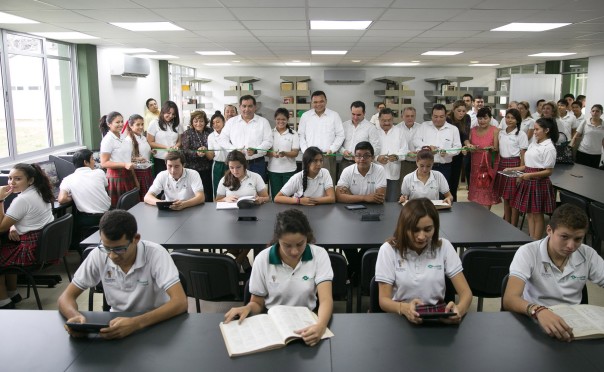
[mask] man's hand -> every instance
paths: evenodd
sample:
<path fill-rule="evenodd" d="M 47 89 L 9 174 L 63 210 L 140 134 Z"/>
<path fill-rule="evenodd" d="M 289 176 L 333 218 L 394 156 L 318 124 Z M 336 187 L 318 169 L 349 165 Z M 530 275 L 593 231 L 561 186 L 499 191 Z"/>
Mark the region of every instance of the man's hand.
<path fill-rule="evenodd" d="M 85 333 L 73 331 L 66 323 L 64 327 L 71 337 L 78 338 L 86 337 L 87 334 Z M 81 314 L 78 315 L 71 318 L 66 321 L 68 323 L 78 323 L 82 324 L 86 322 L 86 321 L 85 317 Z"/>
<path fill-rule="evenodd" d="M 537 319 L 540 325 L 544 330 L 550 337 L 554 337 L 559 340 L 569 342 L 573 340 L 574 336 L 572 332 L 572 328 L 559 316 L 554 313 L 548 309 L 540 311 L 537 315 Z"/>
<path fill-rule="evenodd" d="M 177 200 L 170 205 L 170 209 L 175 210 L 181 210 L 186 208 L 185 201 Z"/>
<path fill-rule="evenodd" d="M 135 318 L 119 317 L 111 320 L 108 328 L 104 328 L 100 330 L 100 336 L 105 339 L 118 339 L 123 338 L 140 329 L 140 326 Z"/>

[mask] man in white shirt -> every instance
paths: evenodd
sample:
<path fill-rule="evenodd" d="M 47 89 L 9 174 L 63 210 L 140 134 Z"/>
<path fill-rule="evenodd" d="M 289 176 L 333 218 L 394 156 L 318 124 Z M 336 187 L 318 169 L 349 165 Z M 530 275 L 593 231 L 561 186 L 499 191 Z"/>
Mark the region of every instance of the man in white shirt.
<path fill-rule="evenodd" d="M 382 110 L 387 107 L 386 106 L 385 103 L 379 102 L 376 106 L 376 110 L 377 112 L 371 117 L 370 122 L 371 123 L 377 128 L 379 128 L 379 115 L 381 111 Z"/>
<path fill-rule="evenodd" d="M 194 170 L 185 168 L 185 156 L 180 152 L 173 151 L 169 153 L 166 158 L 167 170 L 159 173 L 144 198 L 145 203 L 156 206 L 158 201 L 162 201 L 156 197 L 163 191 L 165 201 L 173 201 L 169 208 L 173 210 L 180 210 L 200 204 L 204 203 L 205 196 L 202 182 L 198 172 Z"/>
<path fill-rule="evenodd" d="M 298 131 L 300 138 L 300 148 L 303 153 L 309 146 L 315 146 L 322 150 L 325 155 L 322 167 L 328 169 L 333 180 L 336 180 L 336 160 L 334 154 L 340 149 L 345 137 L 341 119 L 338 113 L 325 107 L 327 100 L 324 91 L 316 91 L 312 93 L 311 100 L 312 109 L 306 112 L 301 116 Z"/>
<path fill-rule="evenodd" d="M 532 117 L 535 121 L 541 117 L 542 115 L 542 110 L 543 106 L 546 101 L 545 99 L 540 99 L 536 102 L 536 106 L 535 112 L 531 115 Z"/>
<path fill-rule="evenodd" d="M 380 128 L 377 130 L 380 138 L 380 142 L 382 146 L 379 154 L 376 159 L 377 163 L 381 164 L 384 168 L 387 180 L 387 188 L 385 201 L 390 202 L 397 201 L 399 197 L 400 193 L 402 179 L 400 175 L 401 162 L 404 162 L 405 157 L 408 152 L 408 142 L 406 134 L 402 129 L 406 127 L 404 123 L 394 126 L 393 123 L 393 113 L 391 109 L 385 108 L 380 113 Z"/>
<path fill-rule="evenodd" d="M 243 152 L 246 156 L 249 170 L 261 175 L 265 182 L 267 182 L 266 165 L 265 158 L 266 152 L 273 146 L 273 134 L 268 120 L 255 114 L 256 110 L 256 98 L 250 95 L 244 95 L 239 99 L 240 107 L 240 114 L 229 119 L 226 124 L 217 140 L 222 148 L 231 150 L 237 149 Z"/>
<path fill-rule="evenodd" d="M 118 317 L 111 320 L 108 326 L 100 330 L 100 337 L 107 339 L 123 338 L 134 332 L 178 315 L 187 311 L 187 299 L 179 279 L 179 273 L 167 250 L 158 244 L 142 240 L 137 231 L 136 218 L 126 211 L 114 209 L 104 215 L 99 224 L 101 243 L 98 248 L 93 250 L 75 273 L 72 281 L 58 299 L 59 312 L 71 323 L 85 323 L 86 319 L 78 310 L 77 298 L 86 290 L 95 286 L 102 280 L 105 298 L 113 311 L 124 312 L 138 312 L 143 314 L 131 317 Z M 65 329 L 73 336 L 81 336 L 66 325 Z"/>
<path fill-rule="evenodd" d="M 380 153 L 380 142 L 376 127 L 370 123 L 365 118 L 365 104 L 361 101 L 356 101 L 351 104 L 351 119 L 343 123 L 345 138 L 339 153 L 343 154 L 343 158 L 340 164 L 339 173 L 341 176 L 342 170 L 354 163 L 354 151 L 355 147 L 359 142 L 366 141 L 371 143 L 376 153 Z"/>
<path fill-rule="evenodd" d="M 432 111 L 432 121 L 424 122 L 416 133 L 413 139 L 414 149 L 420 149 L 425 146 L 429 146 L 434 154 L 434 161 L 433 170 L 437 170 L 443 174 L 450 185 L 451 183 L 451 163 L 454 155 L 459 154 L 461 147 L 460 136 L 458 128 L 453 125 L 446 122 L 446 107 L 441 104 L 434 104 Z"/>
<path fill-rule="evenodd" d="M 581 104 L 581 111 L 583 114 L 583 115 L 585 114 L 586 96 L 584 95 L 578 95 L 575 100 Z"/>
<path fill-rule="evenodd" d="M 575 118 L 576 124 L 576 128 L 572 129 L 572 136 L 574 137 L 577 128 L 579 128 L 582 124 L 586 122 L 585 116 L 582 111 L 583 106 L 581 102 L 577 101 L 576 101 L 571 104 L 571 110 Z"/>
<path fill-rule="evenodd" d="M 574 135 L 578 126 L 576 118 L 573 112 L 569 110 L 570 106 L 566 99 L 562 99 L 557 102 L 557 106 L 560 120 L 562 121 L 565 127 L 566 132 L 570 133 L 571 140 Z"/>
<path fill-rule="evenodd" d="M 409 106 L 403 110 L 403 121 L 397 125 L 405 135 L 407 142 L 408 152 L 414 153 L 417 149 L 414 148 L 413 141 L 415 134 L 422 124 L 416 122 L 416 108 Z M 400 181 L 408 174 L 416 170 L 417 166 L 415 156 L 406 156 L 404 160 L 401 162 L 400 173 Z"/>

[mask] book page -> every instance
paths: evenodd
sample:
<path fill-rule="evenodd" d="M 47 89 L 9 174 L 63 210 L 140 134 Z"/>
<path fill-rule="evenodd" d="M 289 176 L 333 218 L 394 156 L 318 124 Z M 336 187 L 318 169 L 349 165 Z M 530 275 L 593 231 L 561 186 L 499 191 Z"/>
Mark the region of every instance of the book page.
<path fill-rule="evenodd" d="M 274 322 L 277 326 L 284 340 L 291 338 L 301 338 L 294 331 L 302 329 L 317 323 L 318 318 L 317 315 L 305 307 L 291 306 L 273 306 L 267 313 L 273 318 Z M 333 337 L 333 334 L 328 328 L 322 338 L 323 339 Z"/>
<path fill-rule="evenodd" d="M 241 196 L 234 202 L 216 202 L 216 208 L 217 210 L 226 209 L 238 209 L 237 202 L 237 201 L 242 200 L 247 200 L 247 199 L 251 200 L 255 200 L 256 196 Z"/>
<path fill-rule="evenodd" d="M 284 340 L 281 336 L 275 324 L 267 314 L 252 316 L 247 318 L 240 324 L 238 320 L 233 320 L 227 324 L 220 322 L 220 328 L 228 350 L 231 356 L 241 355 L 270 348 L 279 345 L 284 345 Z"/>
<path fill-rule="evenodd" d="M 572 306 L 566 305 L 557 305 L 550 308 L 553 312 L 563 318 L 568 325 L 573 328 L 573 333 L 576 339 L 577 338 L 598 334 L 602 334 L 604 337 L 604 329 L 599 325 L 604 324 L 604 308 L 591 305 L 576 305 Z"/>

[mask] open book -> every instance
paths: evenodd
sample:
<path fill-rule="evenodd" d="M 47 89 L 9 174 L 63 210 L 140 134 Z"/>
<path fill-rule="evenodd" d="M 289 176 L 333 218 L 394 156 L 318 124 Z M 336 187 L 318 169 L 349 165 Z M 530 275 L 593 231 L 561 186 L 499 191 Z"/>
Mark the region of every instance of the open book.
<path fill-rule="evenodd" d="M 453 207 L 452 206 L 444 201 L 445 200 L 431 200 L 432 204 L 433 203 L 437 210 L 445 209 L 449 209 Z M 409 200 L 408 200 L 404 202 L 403 205 L 404 206 Z"/>
<path fill-rule="evenodd" d="M 244 200 L 255 200 L 256 196 L 240 196 L 236 202 L 217 202 L 216 204 L 216 208 L 217 210 L 226 209 L 238 209 L 237 202 L 237 201 Z"/>
<path fill-rule="evenodd" d="M 556 305 L 550 307 L 550 310 L 561 317 L 573 330 L 574 339 L 583 339 L 604 338 L 604 307 L 589 305 Z"/>
<path fill-rule="evenodd" d="M 239 320 L 233 320 L 227 324 L 220 322 L 220 329 L 222 334 L 230 357 L 245 355 L 279 348 L 283 347 L 290 342 L 302 337 L 293 332 L 317 323 L 318 317 L 306 307 L 286 306 L 275 306 L 268 310 L 268 314 L 262 314 L 249 317 L 239 324 Z M 321 339 L 333 337 L 334 335 L 328 328 Z"/>

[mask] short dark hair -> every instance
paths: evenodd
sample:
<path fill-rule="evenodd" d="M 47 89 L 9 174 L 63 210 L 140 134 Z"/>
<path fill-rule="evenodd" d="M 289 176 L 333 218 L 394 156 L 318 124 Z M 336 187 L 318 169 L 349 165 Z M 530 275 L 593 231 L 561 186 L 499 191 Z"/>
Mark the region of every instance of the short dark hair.
<path fill-rule="evenodd" d="M 586 97 L 585 95 L 579 95 L 576 97 L 576 101 L 582 102 L 583 101 L 587 98 Z"/>
<path fill-rule="evenodd" d="M 124 237 L 128 240 L 132 240 L 137 233 L 137 222 L 133 215 L 126 211 L 117 209 L 106 212 L 101 218 L 99 224 L 99 230 L 106 238 L 112 241 L 117 241 Z"/>
<path fill-rule="evenodd" d="M 481 107 L 483 108 L 479 109 L 476 115 L 477 118 L 489 117 L 492 118 L 492 113 L 490 108 L 486 107 Z"/>
<path fill-rule="evenodd" d="M 442 104 L 436 103 L 438 104 L 433 105 L 431 112 L 432 115 L 434 112 L 435 111 L 439 111 L 444 110 L 446 115 L 447 109 L 446 111 L 446 106 Z"/>
<path fill-rule="evenodd" d="M 480 99 L 480 100 L 484 100 L 484 97 L 481 95 L 476 95 L 473 100 L 474 101 Z"/>
<path fill-rule="evenodd" d="M 169 151 L 165 158 L 166 162 L 169 161 L 180 160 L 182 165 L 184 166 L 185 162 L 185 157 L 182 151 Z"/>
<path fill-rule="evenodd" d="M 251 95 L 242 95 L 239 100 L 239 104 L 241 105 L 243 101 L 248 100 L 252 100 L 253 102 L 253 104 L 255 107 L 257 103 L 255 97 Z"/>
<path fill-rule="evenodd" d="M 362 108 L 363 113 L 365 113 L 366 107 L 364 103 L 365 102 L 359 101 L 355 101 L 351 104 L 350 108 Z"/>
<path fill-rule="evenodd" d="M 566 100 L 566 98 L 572 98 L 574 102 L 575 98 L 575 96 L 573 94 L 569 93 L 566 94 L 563 97 L 563 99 Z"/>
<path fill-rule="evenodd" d="M 474 98 L 471 94 L 467 93 L 463 95 L 462 98 L 462 99 L 466 97 L 470 97 L 470 98 L 473 102 Z"/>
<path fill-rule="evenodd" d="M 270 244 L 277 244 L 280 237 L 288 233 L 299 233 L 307 237 L 307 243 L 314 243 L 315 241 L 313 231 L 307 218 L 302 211 L 295 209 L 289 209 L 277 214 L 275 225 L 273 238 Z"/>
<path fill-rule="evenodd" d="M 327 99 L 326 96 L 325 92 L 320 90 L 316 90 L 318 91 L 314 91 L 311 96 L 311 101 L 313 97 L 318 96 L 322 96 L 326 99 Z"/>
<path fill-rule="evenodd" d="M 384 115 L 390 115 L 394 116 L 393 110 L 389 108 L 383 108 L 385 109 L 380 110 L 378 117 L 379 118 Z"/>
<path fill-rule="evenodd" d="M 93 153 L 91 150 L 87 149 L 80 149 L 75 152 L 72 157 L 72 161 L 75 167 L 78 168 L 86 166 L 84 162 L 90 162 Z"/>
<path fill-rule="evenodd" d="M 355 147 L 355 152 L 358 150 L 369 150 L 372 156 L 374 156 L 374 149 L 370 142 L 366 141 L 360 141 Z"/>
<path fill-rule="evenodd" d="M 561 99 L 557 101 L 557 104 L 562 104 L 567 107 L 568 107 L 568 103 L 565 99 Z"/>
<path fill-rule="evenodd" d="M 157 102 L 154 98 L 148 98 L 145 103 L 145 105 L 148 109 L 149 107 L 150 102 L 154 101 Z"/>
<path fill-rule="evenodd" d="M 585 211 L 577 206 L 567 203 L 565 203 L 555 209 L 549 222 L 549 225 L 553 231 L 559 226 L 563 226 L 573 230 L 587 230 L 589 225 L 588 217 Z"/>
<path fill-rule="evenodd" d="M 536 106 L 537 106 L 542 102 L 546 102 L 546 100 L 544 99 L 540 99 L 536 102 Z"/>

